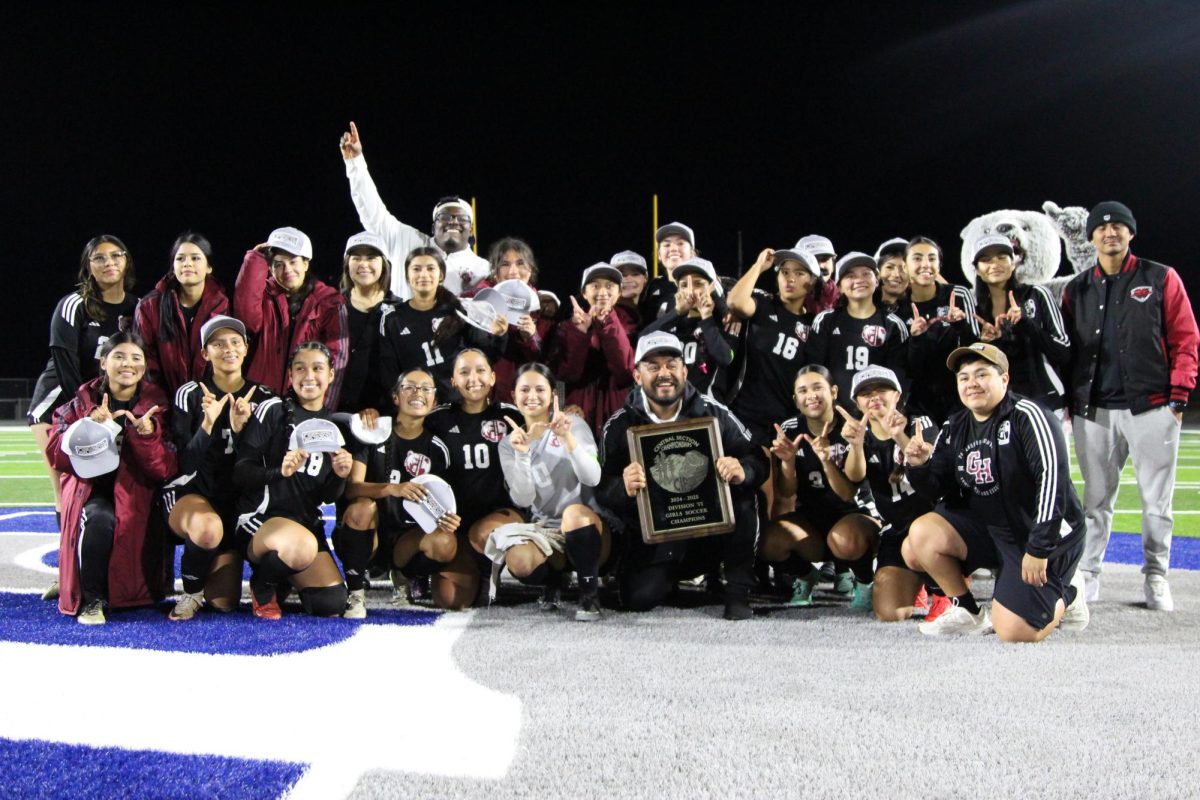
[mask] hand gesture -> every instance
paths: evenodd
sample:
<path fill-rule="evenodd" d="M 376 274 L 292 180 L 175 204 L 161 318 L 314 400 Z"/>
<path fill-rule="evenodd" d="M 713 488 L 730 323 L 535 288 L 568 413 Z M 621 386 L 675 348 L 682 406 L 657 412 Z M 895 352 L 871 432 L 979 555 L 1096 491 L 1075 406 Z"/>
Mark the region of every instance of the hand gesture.
<path fill-rule="evenodd" d="M 947 322 L 952 323 L 960 322 L 966 318 L 966 312 L 956 306 L 956 293 L 951 290 L 950 297 L 950 304 L 945 318 Z"/>
<path fill-rule="evenodd" d="M 910 331 L 910 336 L 918 336 L 923 334 L 929 329 L 929 321 L 921 316 L 920 312 L 916 304 L 912 303 L 912 310 L 913 316 L 909 323 Z"/>
<path fill-rule="evenodd" d="M 257 389 L 256 385 L 242 397 L 234 399 L 230 413 L 230 421 L 232 430 L 236 433 L 240 433 L 243 429 L 255 407 L 251 401 L 253 396 Z"/>
<path fill-rule="evenodd" d="M 139 418 L 134 415 L 133 412 L 126 410 L 119 410 L 112 415 L 114 419 L 121 416 L 127 417 L 133 424 L 138 435 L 143 436 L 149 436 L 153 434 L 155 429 L 153 415 L 158 412 L 159 406 L 155 405 L 149 409 L 143 417 Z"/>
<path fill-rule="evenodd" d="M 549 425 L 550 430 L 567 446 L 568 450 L 574 450 L 575 442 L 571 429 L 571 417 L 560 411 L 558 397 L 555 393 L 553 403 L 553 413 Z"/>
<path fill-rule="evenodd" d="M 1006 313 L 1003 315 L 1010 325 L 1015 325 L 1021 321 L 1023 314 L 1020 306 L 1016 300 L 1013 292 L 1010 290 L 1008 293 L 1009 304 Z"/>
<path fill-rule="evenodd" d="M 695 307 L 699 310 L 701 319 L 708 319 L 712 316 L 714 308 L 714 301 L 711 292 L 701 292 L 695 301 Z"/>
<path fill-rule="evenodd" d="M 923 435 L 923 429 L 918 429 L 910 439 L 904 451 L 905 460 L 905 464 L 911 466 L 921 466 L 928 460 L 932 453 L 933 449 L 933 445 L 925 441 Z"/>
<path fill-rule="evenodd" d="M 344 160 L 351 160 L 356 157 L 362 155 L 363 150 L 361 140 L 355 123 L 352 120 L 349 124 L 349 130 L 343 133 L 338 144 Z"/>
<path fill-rule="evenodd" d="M 744 481 L 745 477 L 744 469 L 741 463 L 738 459 L 731 456 L 724 456 L 716 460 L 716 467 L 719 477 L 723 480 L 732 485 L 739 485 Z"/>
<path fill-rule="evenodd" d="M 781 462 L 789 462 L 794 459 L 799 448 L 800 444 L 804 437 L 803 433 L 799 434 L 794 440 L 785 435 L 780 425 L 776 422 L 775 427 L 777 435 L 770 450 Z"/>
<path fill-rule="evenodd" d="M 835 410 L 843 417 L 844 421 L 842 429 L 842 436 L 846 443 L 853 446 L 862 446 L 864 442 L 866 430 L 866 426 L 862 420 L 858 420 L 841 406 L 835 404 Z"/>
<path fill-rule="evenodd" d="M 571 319 L 571 324 L 581 333 L 587 333 L 591 325 L 592 319 L 592 315 L 585 311 L 583 309 L 573 295 L 570 298 L 573 309 Z"/>
<path fill-rule="evenodd" d="M 807 442 L 814 453 L 823 464 L 828 463 L 831 448 L 829 437 L 835 422 L 832 419 L 825 423 L 821 434 L 815 438 L 806 433 L 802 435 L 803 440 Z"/>
<path fill-rule="evenodd" d="M 544 422 L 531 423 L 528 428 L 518 424 L 506 415 L 504 418 L 510 429 L 509 440 L 515 451 L 522 453 L 527 453 L 532 443 L 540 439 L 547 426 Z"/>
<path fill-rule="evenodd" d="M 893 409 L 882 417 L 879 421 L 889 436 L 894 439 L 898 436 L 903 435 L 907 427 L 908 421 L 907 417 L 897 410 Z"/>
<path fill-rule="evenodd" d="M 448 512 L 438 519 L 436 531 L 454 535 L 461 523 L 461 519 L 458 515 Z"/>
<path fill-rule="evenodd" d="M 392 496 L 418 503 L 426 497 L 427 491 L 422 485 L 411 481 L 406 481 L 395 484 L 390 484 L 390 493 Z"/>
<path fill-rule="evenodd" d="M 210 391 L 204 383 L 199 383 L 202 393 L 201 406 L 203 413 L 202 427 L 207 434 L 211 434 L 214 426 L 228 403 L 230 396 L 227 392 L 219 399 Z"/>
<path fill-rule="evenodd" d="M 102 403 L 94 408 L 89 414 L 89 418 L 96 422 L 101 423 L 107 422 L 113 418 L 113 414 L 109 408 L 109 398 L 107 392 L 102 395 Z"/>
<path fill-rule="evenodd" d="M 647 483 L 644 467 L 640 464 L 636 462 L 631 462 L 623 471 L 622 476 L 626 492 L 629 497 L 635 497 L 638 491 L 646 487 Z"/>
<path fill-rule="evenodd" d="M 682 317 L 688 314 L 695 306 L 695 299 L 692 293 L 677 289 L 675 294 L 676 310 L 677 315 Z"/>
<path fill-rule="evenodd" d="M 336 476 L 344 479 L 349 476 L 353 463 L 353 459 L 350 453 L 344 448 L 340 448 L 333 453 L 332 462 L 332 468 Z"/>
<path fill-rule="evenodd" d="M 281 476 L 285 478 L 289 478 L 295 474 L 308 457 L 307 453 L 301 449 L 289 450 L 285 455 L 281 464 Z"/>
<path fill-rule="evenodd" d="M 526 314 L 519 319 L 515 325 L 518 331 L 524 339 L 528 340 L 534 337 L 537 332 L 536 324 L 531 315 Z"/>
<path fill-rule="evenodd" d="M 1002 337 L 1001 329 L 996 325 L 986 320 L 978 314 L 974 315 L 980 327 L 980 332 L 979 337 L 982 342 L 992 342 Z M 1000 318 L 997 318 L 998 323 Z"/>
<path fill-rule="evenodd" d="M 774 265 L 775 251 L 771 248 L 764 248 L 759 254 L 752 268 L 761 271 L 766 270 Z"/>

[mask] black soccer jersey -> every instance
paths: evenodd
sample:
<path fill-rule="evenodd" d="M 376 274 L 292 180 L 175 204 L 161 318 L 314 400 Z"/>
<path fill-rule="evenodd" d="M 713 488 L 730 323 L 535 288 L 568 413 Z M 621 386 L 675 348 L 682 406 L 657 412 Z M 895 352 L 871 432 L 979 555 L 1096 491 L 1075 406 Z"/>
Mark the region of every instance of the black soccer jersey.
<path fill-rule="evenodd" d="M 808 363 L 822 364 L 829 369 L 838 388 L 838 403 L 848 408 L 854 408 L 850 390 L 854 374 L 873 364 L 893 369 L 902 385 L 906 387 L 908 327 L 900 318 L 877 309 L 870 317 L 863 319 L 854 318 L 843 308 L 824 311 L 815 317 L 807 346 Z"/>
<path fill-rule="evenodd" d="M 310 454 L 294 475 L 284 478 L 281 473 L 282 460 L 288 451 L 291 434 L 296 425 L 311 418 L 331 419 L 331 415 L 324 410 L 307 411 L 290 396 L 286 398 L 275 397 L 258 404 L 235 446 L 237 460 L 234 478 L 242 492 L 238 504 L 238 512 L 243 515 L 251 514 L 262 519 L 280 515 L 312 527 L 321 525 L 321 504 L 334 502 L 343 492 L 345 481 L 332 471 L 332 454 L 315 452 Z"/>
<path fill-rule="evenodd" d="M 199 493 L 221 510 L 234 508 L 241 490 L 234 481 L 234 470 L 237 458 L 235 445 L 237 437 L 230 424 L 230 413 L 233 400 L 254 392 L 251 401 L 253 408 L 275 396 L 269 388 L 247 380 L 226 404 L 213 426 L 211 434 L 204 431 L 203 390 L 201 383 L 219 400 L 224 394 L 209 377 L 202 380 L 185 383 L 176 391 L 171 419 L 172 434 L 177 448 L 180 476 L 165 487 L 176 489 L 178 495 Z"/>
<path fill-rule="evenodd" d="M 733 346 L 737 338 L 728 334 L 721 327 L 720 315 L 716 312 L 706 320 L 688 315 L 679 316 L 673 307 L 662 317 L 644 328 L 641 335 L 660 330 L 672 333 L 678 337 L 683 347 L 683 357 L 688 370 L 688 380 L 699 392 L 711 394 L 710 387 L 717 388 L 724 384 L 717 377 L 731 368 L 734 356 Z M 723 401 L 723 396 L 716 399 Z"/>
<path fill-rule="evenodd" d="M 897 470 L 897 465 L 903 465 L 903 455 L 898 444 L 892 439 L 881 440 L 875 436 L 868 426 L 864 439 L 864 454 L 867 464 L 867 478 L 878 512 L 894 531 L 906 531 L 911 522 L 919 516 L 932 510 L 933 504 L 916 493 L 902 470 Z M 918 429 L 922 430 L 925 441 L 934 442 L 939 428 L 928 417 L 922 416 L 909 419 L 907 431 L 911 437 Z"/>
<path fill-rule="evenodd" d="M 445 442 L 450 452 L 450 475 L 447 479 L 454 489 L 456 497 L 469 498 L 469 503 L 460 503 L 460 515 L 464 520 L 477 519 L 500 508 L 513 506 L 506 489 L 498 453 L 499 444 L 510 431 L 504 417 L 521 420 L 517 407 L 504 403 L 494 403 L 478 414 L 467 413 L 457 403 L 440 406 L 426 418 L 425 426 Z"/>
<path fill-rule="evenodd" d="M 775 295 L 763 297 L 755 294 L 756 310 L 750 321 L 745 353 L 746 368 L 732 408 L 739 419 L 753 430 L 764 429 L 773 437 L 772 423 L 795 413 L 793 387 L 797 371 L 807 363 L 807 343 L 811 328 L 812 314 L 791 314 Z"/>
<path fill-rule="evenodd" d="M 421 475 L 432 474 L 449 481 L 450 461 L 449 452 L 445 443 L 426 427 L 415 439 L 400 438 L 394 431 L 383 444 L 357 443 L 354 449 L 354 460 L 366 466 L 365 482 L 401 484 Z M 380 530 L 395 531 L 415 524 L 403 507 L 403 498 L 387 497 L 378 500 Z M 469 500 L 455 489 L 456 501 L 460 505 Z"/>
<path fill-rule="evenodd" d="M 938 284 L 933 298 L 918 303 L 906 298 L 900 302 L 898 315 L 907 325 L 913 318 L 912 307 L 914 303 L 922 317 L 933 321 L 926 332 L 909 338 L 909 353 L 911 385 L 907 405 L 916 412 L 930 417 L 939 424 L 945 421 L 949 414 L 960 407 L 954 376 L 946 368 L 946 359 L 955 348 L 977 342 L 979 333 L 974 295 L 963 286 Z M 944 319 L 949 312 L 951 295 L 955 298 L 955 305 L 965 313 L 964 320 L 951 324 Z"/>
<path fill-rule="evenodd" d="M 822 463 L 807 441 L 802 441 L 796 454 L 795 465 L 797 476 L 797 494 L 796 511 L 803 513 L 805 509 L 814 507 L 826 512 L 844 514 L 862 511 L 854 499 L 845 501 L 829 486 Z M 840 469 L 844 469 L 848 448 L 841 434 L 842 421 L 839 416 L 829 436 L 832 462 Z M 784 434 L 793 440 L 802 432 L 808 432 L 807 420 L 803 417 L 793 417 L 780 424 Z"/>
<path fill-rule="evenodd" d="M 467 347 L 476 347 L 484 352 L 491 364 L 502 356 L 507 343 L 507 336 L 494 337 L 465 323 L 452 341 L 437 344 L 438 329 L 443 320 L 458 313 L 450 305 L 441 303 L 428 310 L 418 310 L 407 301 L 383 309 L 379 328 L 383 337 L 380 343 L 380 382 L 389 393 L 399 374 L 405 370 L 419 367 L 430 372 L 438 384 L 438 399 L 444 401 L 456 395 L 451 385 L 453 361 L 458 351 Z"/>

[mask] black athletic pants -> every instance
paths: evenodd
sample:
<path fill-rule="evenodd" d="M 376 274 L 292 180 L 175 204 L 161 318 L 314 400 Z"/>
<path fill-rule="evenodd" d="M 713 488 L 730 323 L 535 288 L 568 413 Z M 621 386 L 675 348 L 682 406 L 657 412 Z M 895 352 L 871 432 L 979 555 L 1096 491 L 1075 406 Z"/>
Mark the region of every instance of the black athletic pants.
<path fill-rule="evenodd" d="M 108 593 L 107 579 L 114 538 L 116 519 L 112 498 L 93 495 L 84 505 L 81 516 L 79 543 L 79 577 L 82 599 L 85 605 L 96 600 L 106 600 Z"/>

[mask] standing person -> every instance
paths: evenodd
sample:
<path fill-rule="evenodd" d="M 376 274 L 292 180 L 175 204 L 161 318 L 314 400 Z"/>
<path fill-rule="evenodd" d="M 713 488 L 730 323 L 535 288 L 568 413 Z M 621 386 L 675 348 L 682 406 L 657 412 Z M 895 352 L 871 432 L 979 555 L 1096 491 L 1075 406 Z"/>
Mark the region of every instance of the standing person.
<path fill-rule="evenodd" d="M 1097 251 L 1097 266 L 1074 277 L 1064 289 L 1062 310 L 1073 345 L 1070 369 L 1070 403 L 1073 416 L 1076 452 L 1084 480 L 1084 505 L 1087 522 L 1087 544 L 1081 565 L 1090 602 L 1099 598 L 1099 574 L 1110 534 L 1120 475 L 1128 456 L 1132 455 L 1141 500 L 1146 604 L 1149 609 L 1172 611 L 1174 606 L 1167 578 L 1173 523 L 1172 503 L 1182 414 L 1197 380 L 1197 326 L 1182 280 L 1173 268 L 1134 256 L 1129 246 L 1137 231 L 1133 213 L 1123 204 L 1111 201 L 1098 204 L 1088 216 L 1087 232 Z"/>
<path fill-rule="evenodd" d="M 836 251 L 830 239 L 820 235 L 807 235 L 800 238 L 793 249 L 807 252 L 817 260 L 822 280 L 822 291 L 807 298 L 806 307 L 809 312 L 815 314 L 836 307 L 840 296 L 840 288 L 834 275 L 837 256 Z"/>
<path fill-rule="evenodd" d="M 449 196 L 438 200 L 432 211 L 432 234 L 426 234 L 399 220 L 388 211 L 368 171 L 358 130 L 354 122 L 350 122 L 348 131 L 344 132 L 339 141 L 352 199 L 364 228 L 384 239 L 390 263 L 402 263 L 414 248 L 436 246 L 445 254 L 447 291 L 456 296 L 473 286 L 488 273 L 488 262 L 470 250 L 475 242 L 472 205 L 461 197 Z M 411 298 L 411 287 L 402 274 L 393 273 L 391 289 L 396 296 L 405 300 Z"/>
<path fill-rule="evenodd" d="M 908 292 L 910 284 L 905 261 L 908 240 L 900 238 L 893 238 L 880 245 L 874 256 L 879 268 L 879 285 L 875 300 L 876 304 L 887 313 L 899 314 Z"/>
<path fill-rule="evenodd" d="M 728 294 L 728 308 L 749 323 L 745 361 L 745 372 L 731 409 L 749 430 L 756 444 L 769 449 L 775 434 L 772 422 L 786 418 L 794 412 L 793 383 L 798 366 L 807 363 L 806 348 L 813 317 L 804 310 L 806 298 L 814 292 L 819 293 L 822 285 L 819 267 L 814 257 L 805 250 L 777 250 L 765 249 Z M 769 295 L 756 295 L 754 288 L 762 273 L 773 267 L 775 272 L 776 292 Z"/>
<path fill-rule="evenodd" d="M 179 387 L 202 376 L 208 364 L 200 340 L 200 332 L 207 319 L 229 312 L 229 300 L 222 285 L 212 275 L 212 246 L 203 235 L 189 231 L 180 235 L 171 247 L 171 268 L 150 293 L 138 302 L 135 312 L 135 328 L 147 346 L 147 375 L 169 395 L 173 395 Z"/>
<path fill-rule="evenodd" d="M 919 624 L 920 632 L 928 635 L 985 633 L 991 626 L 1004 642 L 1039 642 L 1059 626 L 1080 631 L 1088 624 L 1089 614 L 1076 568 L 1084 545 L 1084 515 L 1073 486 L 1064 435 L 1056 418 L 1039 404 L 1008 391 L 1008 358 L 992 344 L 977 343 L 952 351 L 946 366 L 955 374 L 960 399 L 965 408 L 952 414 L 934 444 L 915 432 L 905 450 L 907 473 L 914 488 L 938 507 L 911 523 L 906 559 L 913 568 L 928 572 L 954 603 L 934 621 Z M 989 619 L 966 586 L 963 575 L 988 561 L 999 564 Z"/>
<path fill-rule="evenodd" d="M 56 306 L 50 322 L 50 359 L 36 382 L 27 418 L 39 450 L 45 454 L 55 411 L 73 398 L 81 385 L 100 376 L 100 353 L 106 341 L 132 319 L 138 300 L 131 292 L 136 282 L 133 259 L 121 240 L 111 235 L 100 235 L 89 241 L 82 250 L 77 280 L 77 290 L 63 297 Z M 46 463 L 55 496 L 55 509 L 60 525 L 62 508 L 61 475 L 48 458 Z M 58 598 L 58 586 L 56 581 L 43 593 L 43 600 Z"/>
<path fill-rule="evenodd" d="M 992 234 L 983 236 L 975 242 L 973 263 L 976 273 L 975 294 L 981 341 L 993 343 L 1006 353 L 1010 364 L 1010 386 L 1012 390 L 1039 402 L 1061 416 L 1066 403 L 1064 384 L 1059 371 L 1067 369 L 1070 359 L 1071 343 L 1066 331 L 1059 305 L 1044 286 L 1021 284 L 1016 275 L 1017 258 L 1012 245 L 1006 236 Z"/>
<path fill-rule="evenodd" d="M 251 356 L 247 377 L 281 395 L 289 388 L 290 356 L 302 342 L 320 341 L 330 353 L 332 382 L 324 396 L 331 410 L 338 407 L 343 372 L 348 358 L 347 314 L 344 299 L 338 291 L 316 278 L 310 267 L 313 251 L 309 236 L 294 228 L 287 227 L 273 230 L 267 241 L 248 251 L 236 280 L 234 300 L 235 316 L 243 321 L 251 338 Z"/>
<path fill-rule="evenodd" d="M 874 303 L 874 294 L 879 281 L 875 260 L 870 255 L 855 251 L 846 254 L 838 261 L 835 274 L 840 294 L 836 307 L 822 312 L 815 317 L 807 346 L 807 361 L 827 367 L 838 390 L 838 402 L 849 405 L 852 378 L 856 372 L 872 365 L 885 366 L 895 371 L 904 386 L 906 379 L 908 328 L 897 315 L 886 313 Z"/>
<path fill-rule="evenodd" d="M 233 611 L 240 600 L 243 557 L 236 538 L 238 487 L 235 482 L 236 446 L 255 406 L 274 396 L 267 388 L 246 380 L 242 372 L 248 348 L 245 327 L 239 320 L 226 316 L 214 316 L 204 324 L 197 335 L 201 353 L 212 371 L 200 379 L 184 384 L 175 392 L 171 427 L 178 454 L 179 476 L 163 489 L 163 507 L 170 530 L 185 543 L 180 565 L 183 590 L 168 618 L 174 621 L 188 621 L 206 604 L 219 611 Z"/>
<path fill-rule="evenodd" d="M 279 586 L 286 581 L 298 590 L 304 611 L 315 616 L 341 616 L 347 607 L 347 590 L 326 540 L 321 504 L 334 502 L 342 493 L 354 462 L 351 455 L 342 445 L 344 438 L 332 421 L 326 396 L 335 379 L 333 356 L 321 341 L 302 342 L 289 358 L 289 394 L 259 403 L 237 444 L 234 481 L 241 489 L 237 534 L 241 545 L 253 567 L 250 583 L 252 610 L 256 617 L 273 621 L 281 618 Z M 320 442 L 337 442 L 337 450 L 329 450 Z"/>
<path fill-rule="evenodd" d="M 698 254 L 695 244 L 695 235 L 692 228 L 680 222 L 672 222 L 658 228 L 655 234 L 655 238 L 658 249 L 658 261 L 662 268 L 662 273 L 650 279 L 643 292 L 638 307 L 640 325 L 645 326 L 653 322 L 659 317 L 667 313 L 674 303 L 674 296 L 676 289 L 673 269 Z"/>
<path fill-rule="evenodd" d="M 347 413 L 357 413 L 367 409 L 382 410 L 389 408 L 388 389 L 381 380 L 378 371 L 382 319 L 385 309 L 400 301 L 390 290 L 391 263 L 387 257 L 382 239 L 374 234 L 362 232 L 349 238 L 346 243 L 340 287 L 347 313 L 348 355 L 343 378 L 338 410 Z"/>
<path fill-rule="evenodd" d="M 463 302 L 443 287 L 446 263 L 437 247 L 421 246 L 406 254 L 403 271 L 411 290 L 409 299 L 385 308 L 381 321 L 382 340 L 380 346 L 379 379 L 387 385 L 394 385 L 400 373 L 416 367 L 424 368 L 434 376 L 443 397 L 452 397 L 451 372 L 454 356 L 463 347 L 476 347 L 486 353 L 490 359 L 498 358 L 506 346 L 507 320 L 498 316 L 490 335 L 462 321 Z"/>
<path fill-rule="evenodd" d="M 665 602 L 678 581 L 723 569 L 726 582 L 724 598 L 726 620 L 750 619 L 749 592 L 754 583 L 754 560 L 759 532 L 759 511 L 757 489 L 767 477 L 767 461 L 761 449 L 754 444 L 747 429 L 722 404 L 702 395 L 687 382 L 682 343 L 674 335 L 660 331 L 641 337 L 636 350 L 636 386 L 603 428 L 602 477 L 597 495 L 603 507 L 614 517 L 625 544 L 618 576 L 621 604 L 629 610 L 647 611 Z M 724 455 L 712 465 L 721 480 L 730 484 L 735 530 L 728 534 L 648 545 L 641 539 L 636 497 L 647 486 L 645 467 L 631 459 L 626 431 L 635 426 L 699 418 L 716 417 Z"/>
<path fill-rule="evenodd" d="M 704 258 L 694 257 L 673 268 L 671 274 L 676 286 L 675 307 L 642 329 L 641 336 L 657 331 L 669 332 L 684 342 L 684 360 L 688 366 L 688 382 L 699 391 L 724 402 L 725 375 L 733 365 L 735 336 L 726 334 L 720 323 L 728 312 L 724 300 L 719 295 L 717 278 L 713 264 Z"/>
<path fill-rule="evenodd" d="M 620 296 L 621 272 L 600 261 L 584 270 L 581 280 L 581 293 L 587 307 L 581 306 L 574 296 L 570 297 L 573 310 L 572 316 L 558 324 L 549 363 L 551 369 L 566 386 L 565 404 L 578 406 L 597 437 L 610 415 L 620 407 L 633 382 L 633 341 L 636 336 L 633 318 L 628 310 L 617 303 Z"/>
<path fill-rule="evenodd" d="M 786 574 L 798 576 L 793 585 L 792 605 L 811 606 L 812 595 L 820 576 L 813 562 L 834 562 L 850 567 L 835 576 L 835 592 L 852 595 L 851 608 L 871 611 L 874 575 L 873 560 L 881 527 L 855 500 L 857 485 L 844 472 L 850 443 L 843 433 L 844 411 L 841 418 L 835 410 L 839 392 L 828 370 L 817 363 L 801 367 L 794 380 L 794 406 L 800 413 L 775 426 L 777 435 L 772 444 L 772 473 L 776 491 L 782 497 L 795 498 L 795 511 L 772 520 L 765 529 L 760 551 L 763 560 L 780 565 Z"/>
<path fill-rule="evenodd" d="M 508 419 L 509 434 L 499 446 L 502 469 L 514 505 L 528 510 L 531 522 L 502 525 L 491 532 L 485 551 L 493 563 L 493 587 L 503 566 L 521 581 L 546 586 L 544 598 L 549 609 L 556 607 L 561 574 L 569 564 L 578 574 L 580 590 L 576 621 L 596 621 L 601 615 L 597 579 L 612 550 L 609 528 L 594 506 L 593 491 L 601 476 L 595 441 L 587 423 L 576 415 L 560 412 L 553 374 L 543 365 L 533 363 L 520 367 L 514 397 L 524 420 Z"/>
<path fill-rule="evenodd" d="M 118 331 L 100 346 L 100 376 L 80 386 L 72 400 L 57 411 L 45 452 L 51 465 L 63 473 L 64 505 L 59 552 L 59 610 L 87 626 L 106 623 L 105 606 L 117 608 L 147 605 L 162 597 L 166 575 L 154 564 L 153 555 L 162 549 L 148 531 L 148 521 L 155 492 L 176 470 L 176 453 L 162 432 L 170 417 L 167 398 L 157 386 L 144 380 L 146 365 L 141 339 L 131 331 Z"/>

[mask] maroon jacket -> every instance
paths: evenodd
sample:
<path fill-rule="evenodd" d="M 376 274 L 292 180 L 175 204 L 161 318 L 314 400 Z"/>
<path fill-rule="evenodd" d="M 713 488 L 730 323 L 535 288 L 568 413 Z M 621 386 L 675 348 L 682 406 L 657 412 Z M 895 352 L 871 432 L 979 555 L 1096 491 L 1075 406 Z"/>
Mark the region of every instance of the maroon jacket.
<path fill-rule="evenodd" d="M 177 472 L 176 453 L 165 433 L 169 424 L 170 403 L 161 389 L 149 381 L 142 381 L 132 413 L 140 417 L 157 404 L 154 432 L 148 436 L 138 435 L 132 424 L 123 418 L 125 429 L 113 493 L 116 526 L 108 575 L 109 605 L 114 608 L 148 605 L 164 597 L 166 576 L 162 542 L 148 530 L 156 491 Z M 81 603 L 77 556 L 81 512 L 92 492 L 92 482 L 75 476 L 69 456 L 61 450 L 61 437 L 72 423 L 88 415 L 101 401 L 101 376 L 81 386 L 75 397 L 56 411 L 46 450 L 47 459 L 53 468 L 61 472 L 62 508 L 59 556 L 60 611 L 71 616 L 77 613 Z"/>
<path fill-rule="evenodd" d="M 349 335 L 345 302 L 341 292 L 314 278 L 311 290 L 303 302 L 296 320 L 291 320 L 287 294 L 271 275 L 265 257 L 255 249 L 247 252 L 235 284 L 234 303 L 235 314 L 246 326 L 252 340 L 252 355 L 246 377 L 267 386 L 281 396 L 289 389 L 288 360 L 295 347 L 306 341 L 320 341 L 328 347 L 333 357 L 334 376 L 325 397 L 325 408 L 332 411 L 337 408 L 344 369 L 348 360 Z"/>
<path fill-rule="evenodd" d="M 213 316 L 229 314 L 229 301 L 223 286 L 210 275 L 206 281 L 191 330 L 177 302 L 175 308 L 175 337 L 169 341 L 162 340 L 159 335 L 162 307 L 168 291 L 168 277 L 162 278 L 151 292 L 141 299 L 135 310 L 135 329 L 144 341 L 148 376 L 171 396 L 184 383 L 200 379 L 205 373 L 207 363 L 203 357 L 199 336 L 202 325 Z"/>
<path fill-rule="evenodd" d="M 491 396 L 493 402 L 512 403 L 517 369 L 525 363 L 543 360 L 554 331 L 554 320 L 541 317 L 539 312 L 535 311 L 531 316 L 535 320 L 536 334 L 528 340 L 517 330 L 516 326 L 510 325 L 504 354 L 493 366 L 495 374 L 495 383 Z"/>
<path fill-rule="evenodd" d="M 582 333 L 568 320 L 561 321 L 556 329 L 550 366 L 557 378 L 566 384 L 566 405 L 579 405 L 599 442 L 602 437 L 603 426 L 611 414 L 622 407 L 633 383 L 634 355 L 637 327 L 633 312 L 619 305 L 604 320 L 594 322 L 587 333 Z"/>

